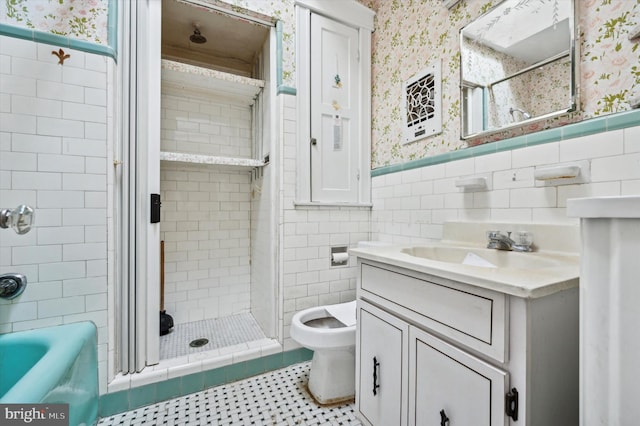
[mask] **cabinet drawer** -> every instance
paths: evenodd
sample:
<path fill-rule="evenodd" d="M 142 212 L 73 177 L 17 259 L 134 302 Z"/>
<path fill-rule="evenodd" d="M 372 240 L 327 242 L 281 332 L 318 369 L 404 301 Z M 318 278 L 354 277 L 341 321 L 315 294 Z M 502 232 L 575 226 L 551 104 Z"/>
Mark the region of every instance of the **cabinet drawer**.
<path fill-rule="evenodd" d="M 506 298 L 504 294 L 398 268 L 383 267 L 362 262 L 361 267 L 361 276 L 360 287 L 365 298 L 369 292 L 373 301 L 384 304 L 393 303 L 395 309 L 399 314 L 472 348 L 480 351 L 500 361 L 505 361 L 506 335 Z"/>

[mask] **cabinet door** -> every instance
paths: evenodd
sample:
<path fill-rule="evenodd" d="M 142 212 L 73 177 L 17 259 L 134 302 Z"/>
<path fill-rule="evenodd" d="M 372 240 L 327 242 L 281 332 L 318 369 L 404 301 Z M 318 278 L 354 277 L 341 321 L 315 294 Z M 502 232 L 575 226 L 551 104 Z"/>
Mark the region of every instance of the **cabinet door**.
<path fill-rule="evenodd" d="M 484 426 L 503 426 L 505 422 L 505 393 L 508 377 L 506 373 L 467 353 L 421 330 L 410 327 L 409 384 L 409 425 Z"/>
<path fill-rule="evenodd" d="M 316 14 L 311 14 L 311 44 L 310 51 L 314 53 L 311 57 L 311 136 L 316 141 L 310 145 L 311 155 L 311 200 L 315 202 L 357 202 L 359 198 L 360 161 L 362 153 L 360 145 L 360 80 L 358 52 L 359 40 L 358 30 L 343 24 Z"/>
<path fill-rule="evenodd" d="M 356 404 L 361 416 L 372 425 L 378 426 L 395 425 L 406 425 L 407 399 L 407 381 L 408 325 L 396 318 L 362 301 L 358 301 L 357 372 Z"/>

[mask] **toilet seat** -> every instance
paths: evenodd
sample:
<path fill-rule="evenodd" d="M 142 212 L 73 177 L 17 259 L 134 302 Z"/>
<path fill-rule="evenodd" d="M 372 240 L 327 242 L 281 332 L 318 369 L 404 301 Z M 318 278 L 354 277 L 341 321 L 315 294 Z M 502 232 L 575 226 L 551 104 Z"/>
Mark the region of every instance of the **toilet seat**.
<path fill-rule="evenodd" d="M 315 327 L 304 323 L 324 318 L 333 318 L 326 306 L 307 308 L 293 315 L 290 331 L 291 338 L 303 346 L 312 350 L 338 348 L 346 347 L 355 345 L 355 325 L 332 328 Z"/>

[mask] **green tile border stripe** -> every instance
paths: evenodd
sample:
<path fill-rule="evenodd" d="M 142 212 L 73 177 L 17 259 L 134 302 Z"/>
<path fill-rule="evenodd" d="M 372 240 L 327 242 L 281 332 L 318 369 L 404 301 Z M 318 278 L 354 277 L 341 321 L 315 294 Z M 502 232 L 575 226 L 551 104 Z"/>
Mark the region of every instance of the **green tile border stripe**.
<path fill-rule="evenodd" d="M 118 36 L 117 38 L 118 30 L 117 32 L 118 24 L 118 0 L 109 0 L 108 3 L 107 29 L 108 33 L 107 38 L 107 43 L 113 53 L 108 55 L 108 56 L 112 58 L 117 62 L 117 56 Z"/>
<path fill-rule="evenodd" d="M 374 177 L 434 165 L 462 159 L 469 158 L 536 145 L 570 139 L 578 137 L 631 127 L 640 125 L 640 110 L 632 110 L 590 119 L 556 128 L 545 130 L 539 132 L 498 141 L 447 153 L 378 168 L 372 170 L 370 176 Z"/>
<path fill-rule="evenodd" d="M 105 417 L 174 398 L 201 391 L 216 386 L 250 377 L 309 360 L 312 358 L 313 352 L 305 348 L 301 348 L 289 351 L 282 352 L 205 371 L 112 393 L 101 395 L 99 399 L 99 417 Z"/>
<path fill-rule="evenodd" d="M 0 23 L 0 35 L 53 45 L 57 46 L 110 57 L 116 60 L 117 54 L 116 50 L 117 36 L 117 0 L 109 0 L 108 6 L 107 25 L 107 46 L 69 37 L 21 27 Z"/>
<path fill-rule="evenodd" d="M 296 88 L 291 87 L 283 85 L 283 25 L 282 21 L 278 20 L 275 25 L 276 29 L 276 74 L 277 94 L 296 95 L 297 91 Z"/>

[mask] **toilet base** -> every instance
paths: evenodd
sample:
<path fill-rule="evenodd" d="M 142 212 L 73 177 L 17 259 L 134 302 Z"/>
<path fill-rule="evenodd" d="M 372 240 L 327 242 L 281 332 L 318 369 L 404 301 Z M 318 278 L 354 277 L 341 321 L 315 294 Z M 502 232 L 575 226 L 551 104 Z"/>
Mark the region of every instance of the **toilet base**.
<path fill-rule="evenodd" d="M 355 396 L 355 345 L 341 349 L 323 350 L 315 350 L 311 363 L 308 386 L 309 391 L 316 401 L 321 404 L 331 404 L 353 399 Z"/>

